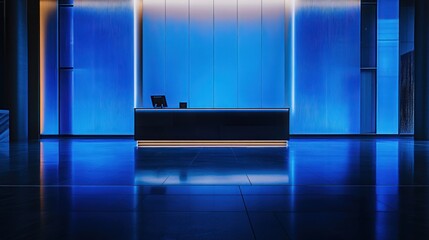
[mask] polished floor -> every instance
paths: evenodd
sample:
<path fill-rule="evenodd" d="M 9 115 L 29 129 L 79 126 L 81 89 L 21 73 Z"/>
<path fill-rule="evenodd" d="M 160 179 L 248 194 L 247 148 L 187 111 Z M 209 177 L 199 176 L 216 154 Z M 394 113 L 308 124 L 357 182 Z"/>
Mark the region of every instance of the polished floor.
<path fill-rule="evenodd" d="M 33 143 L 0 143 L 0 239 L 236 239 L 429 239 L 429 142 L 414 142 L 412 138 L 349 138 L 291 139 L 288 148 L 138 148 L 132 139 L 48 139 Z"/>

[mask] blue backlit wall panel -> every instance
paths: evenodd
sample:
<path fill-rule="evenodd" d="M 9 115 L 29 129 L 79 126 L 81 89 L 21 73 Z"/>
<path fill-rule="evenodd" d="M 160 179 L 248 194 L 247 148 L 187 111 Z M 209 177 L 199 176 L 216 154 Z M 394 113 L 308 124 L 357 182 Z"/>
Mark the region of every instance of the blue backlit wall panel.
<path fill-rule="evenodd" d="M 179 101 L 188 101 L 190 107 L 199 108 L 226 108 L 247 107 L 251 108 L 270 107 L 286 107 L 287 100 L 285 96 L 290 96 L 285 87 L 290 80 L 285 77 L 291 78 L 291 56 L 285 62 L 285 52 L 290 53 L 292 40 L 291 13 L 291 7 L 293 1 L 287 1 L 287 9 L 285 0 L 238 0 L 234 1 L 226 0 L 168 0 L 164 1 L 144 0 L 143 5 L 143 96 L 145 107 L 150 107 L 150 95 L 165 94 L 170 107 L 177 107 Z M 285 18 L 285 12 L 288 12 L 288 19 Z"/>
<path fill-rule="evenodd" d="M 261 39 L 262 35 L 261 31 L 262 21 L 261 15 L 262 11 L 262 4 L 261 0 L 238 0 L 238 97 L 238 108 L 258 108 L 262 107 L 262 82 L 261 43 Z"/>
<path fill-rule="evenodd" d="M 398 134 L 398 129 L 399 109 L 398 105 L 399 91 L 399 0 L 378 0 L 377 4 L 378 16 L 378 35 L 377 39 L 378 47 L 377 57 L 378 55 L 377 68 L 377 111 L 376 132 L 382 134 Z"/>
<path fill-rule="evenodd" d="M 214 11 L 213 0 L 190 0 L 190 34 L 190 93 L 190 99 L 189 106 L 195 108 L 212 108 L 214 105 L 214 71 L 213 73 L 214 65 L 214 34 L 213 30 L 214 20 Z"/>
<path fill-rule="evenodd" d="M 360 1 L 352 0 L 329 1 L 325 0 L 301 0 L 296 2 L 295 17 L 295 74 L 294 103 L 291 118 L 291 133 L 300 134 L 323 134 L 360 133 L 360 127 Z"/>
<path fill-rule="evenodd" d="M 72 117 L 71 113 L 73 100 L 72 101 L 73 79 L 73 28 L 73 8 L 68 5 L 63 5 L 59 4 L 59 11 L 58 19 L 59 25 L 59 34 L 58 38 L 59 44 L 59 80 L 58 78 L 59 86 L 59 134 L 72 134 Z"/>
<path fill-rule="evenodd" d="M 166 50 L 165 95 L 168 96 L 167 103 L 169 107 L 175 108 L 179 107 L 180 102 L 189 102 L 189 83 L 188 85 L 189 77 L 189 29 L 188 25 L 189 19 L 188 7 L 189 7 L 188 0 L 166 0 L 166 41 L 165 46 Z"/>
<path fill-rule="evenodd" d="M 295 71 L 294 73 L 295 65 L 295 18 L 295 6 L 296 2 L 292 0 L 287 0 L 284 4 L 284 37 L 284 69 L 285 75 L 284 77 L 285 81 L 284 98 L 285 102 L 284 106 L 294 109 L 294 98 L 295 90 L 294 92 L 295 76 Z"/>
<path fill-rule="evenodd" d="M 285 107 L 285 57 L 285 7 L 285 0 L 262 0 L 262 33 L 261 37 L 262 69 L 262 108 Z"/>
<path fill-rule="evenodd" d="M 150 96 L 153 95 L 165 95 L 166 63 L 166 4 L 165 6 L 166 0 L 144 0 L 143 3 L 143 85 L 143 107 L 152 107 Z"/>
<path fill-rule="evenodd" d="M 76 0 L 74 8 L 74 70 L 72 105 L 72 134 L 133 134 L 134 79 L 134 68 L 133 7 L 132 0 L 119 0 L 115 1 L 103 0 Z"/>
<path fill-rule="evenodd" d="M 238 40 L 237 29 L 237 0 L 215 0 L 214 3 L 214 108 L 237 108 L 237 62 L 238 58 L 237 51 Z"/>
<path fill-rule="evenodd" d="M 134 17 L 134 0 L 80 0 L 75 2 L 73 29 L 74 76 L 70 78 L 72 113 L 72 134 L 132 134 L 132 120 L 135 85 L 143 91 L 143 107 L 151 107 L 150 95 L 165 94 L 170 107 L 176 108 L 182 100 L 195 108 L 244 108 L 291 107 L 291 133 L 360 133 L 360 63 L 359 59 L 360 49 L 360 0 L 190 0 L 142 0 L 142 62 L 138 63 L 142 70 L 141 83 L 134 85 L 134 70 L 135 40 Z M 52 57 L 41 60 L 42 134 L 58 134 L 58 52 L 49 53 L 44 47 L 57 44 L 57 33 L 46 34 L 48 28 L 56 32 L 57 25 L 50 26 L 46 17 L 44 26 L 48 26 L 42 36 L 49 36 L 41 42 L 41 51 Z M 383 86 L 383 79 L 391 78 L 389 58 L 380 58 L 378 64 L 379 70 L 378 102 L 384 104 L 383 94 L 392 84 Z M 385 32 L 382 39 L 386 44 L 380 44 L 379 53 L 396 48 L 392 43 L 392 32 Z M 385 124 L 382 116 L 378 122 Z M 56 11 L 56 5 L 52 5 L 52 11 Z M 392 18 L 378 13 L 388 20 Z M 386 109 L 379 104 L 379 109 Z"/>
<path fill-rule="evenodd" d="M 163 15 L 167 25 L 166 35 L 167 42 L 163 43 L 162 34 L 156 44 L 166 44 L 167 68 L 169 60 L 168 48 L 172 52 L 181 50 L 181 64 L 166 73 L 172 76 L 186 76 L 186 57 L 189 57 L 188 106 L 198 108 L 239 107 L 258 108 L 281 107 L 291 107 L 291 133 L 360 133 L 360 127 L 360 2 L 356 0 L 326 1 L 304 0 L 300 1 L 284 0 L 240 0 L 234 1 L 214 0 L 188 0 L 189 26 L 179 25 L 186 16 L 186 11 L 175 7 L 179 1 L 166 1 L 165 7 L 159 0 L 157 14 L 144 14 L 143 29 L 158 18 L 161 33 Z M 174 85 L 181 92 L 185 93 L 183 80 L 165 80 L 172 82 L 165 85 L 165 90 Z M 146 100 L 151 95 L 162 93 L 144 86 L 148 80 L 143 78 L 143 87 Z M 176 107 L 178 97 L 176 92 L 166 90 L 167 100 L 171 98 L 172 107 Z M 180 12 L 182 19 L 169 24 L 169 12 L 176 15 Z M 180 28 L 183 34 L 169 36 L 169 25 L 174 29 Z M 162 62 L 146 70 L 162 72 Z M 152 38 L 156 38 L 156 34 L 147 35 L 143 35 L 143 45 Z M 151 59 L 152 50 L 143 51 L 143 59 Z M 186 34 L 188 34 L 188 56 L 185 51 Z M 177 39 L 177 43 L 168 43 L 172 38 Z M 162 51 L 158 51 L 158 57 L 162 58 Z M 164 6 L 167 16 L 161 11 Z M 144 65 L 143 72 L 149 67 Z M 182 7 L 187 3 L 183 0 Z"/>

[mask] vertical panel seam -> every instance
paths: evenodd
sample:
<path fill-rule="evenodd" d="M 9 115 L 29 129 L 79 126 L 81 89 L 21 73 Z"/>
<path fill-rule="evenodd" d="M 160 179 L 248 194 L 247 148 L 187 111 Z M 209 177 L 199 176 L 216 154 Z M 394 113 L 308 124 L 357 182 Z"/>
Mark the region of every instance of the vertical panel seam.
<path fill-rule="evenodd" d="M 167 59 L 167 0 L 164 0 L 164 70 L 163 93 L 165 96 L 166 92 L 166 85 Z"/>
<path fill-rule="evenodd" d="M 215 8 L 214 1 L 216 0 L 212 0 L 212 22 L 213 20 L 212 24 L 213 30 L 212 28 L 213 36 L 212 50 L 213 58 L 213 74 L 212 85 L 213 89 L 212 102 L 212 108 L 215 108 Z"/>
<path fill-rule="evenodd" d="M 261 12 L 260 19 L 260 108 L 262 108 L 263 104 L 263 79 L 262 81 L 263 73 L 263 63 L 262 58 L 263 50 L 262 52 L 263 44 L 262 45 L 263 36 L 263 0 L 261 0 L 261 8 L 260 14 Z"/>
<path fill-rule="evenodd" d="M 239 21 L 239 15 L 238 17 L 239 12 L 238 7 L 239 9 L 239 0 L 236 0 L 236 22 L 237 38 L 236 42 L 237 44 L 237 48 L 236 53 L 237 57 L 236 62 L 236 99 L 236 107 L 239 108 Z"/>
<path fill-rule="evenodd" d="M 60 29 L 61 13 L 60 15 L 61 10 L 61 6 L 59 0 L 57 3 L 57 10 L 58 8 L 57 15 L 57 51 L 58 49 L 57 58 L 57 115 L 58 127 L 57 132 L 58 130 L 58 135 L 61 135 L 61 96 L 60 92 L 61 88 L 60 71 L 61 71 L 60 66 L 61 68 L 60 58 L 61 50 L 60 43 L 61 37 L 60 39 L 61 32 L 60 34 Z"/>
<path fill-rule="evenodd" d="M 190 1 L 192 0 L 188 0 L 188 96 L 189 108 L 191 105 L 190 99 L 191 92 L 190 88 L 191 80 L 191 73 L 190 68 L 191 70 L 190 50 L 190 30 L 191 32 L 190 23 L 190 13 L 191 15 L 190 6 Z"/>

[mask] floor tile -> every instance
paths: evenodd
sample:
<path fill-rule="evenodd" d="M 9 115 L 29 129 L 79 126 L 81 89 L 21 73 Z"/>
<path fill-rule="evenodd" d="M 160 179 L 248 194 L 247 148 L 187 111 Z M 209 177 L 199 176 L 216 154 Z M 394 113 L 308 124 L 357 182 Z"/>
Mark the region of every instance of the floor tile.
<path fill-rule="evenodd" d="M 246 211 L 243 202 L 242 197 L 238 195 L 162 195 L 148 195 L 138 201 L 137 211 L 154 212 L 167 212 L 169 211 L 174 212 L 178 212 L 203 211 Z"/>
<path fill-rule="evenodd" d="M 222 239 L 229 240 L 227 239 L 235 240 L 239 239 L 248 240 L 254 239 L 250 225 L 247 216 L 246 212 L 192 212 L 190 213 L 185 212 L 181 213 L 145 213 L 137 216 L 138 235 L 140 239 L 181 239 L 185 240 L 198 239 L 211 239 L 215 240 Z"/>
<path fill-rule="evenodd" d="M 276 211 L 299 212 L 358 212 L 365 211 L 363 212 L 386 211 L 394 211 L 384 204 L 379 203 L 375 198 L 370 198 L 355 196 L 346 196 L 312 195 L 244 195 L 246 206 L 249 211 Z"/>
<path fill-rule="evenodd" d="M 249 212 L 249 215 L 251 222 L 254 234 L 256 239 L 284 240 L 289 239 L 286 230 L 281 223 L 275 214 L 271 212 L 262 213 L 260 212 Z"/>

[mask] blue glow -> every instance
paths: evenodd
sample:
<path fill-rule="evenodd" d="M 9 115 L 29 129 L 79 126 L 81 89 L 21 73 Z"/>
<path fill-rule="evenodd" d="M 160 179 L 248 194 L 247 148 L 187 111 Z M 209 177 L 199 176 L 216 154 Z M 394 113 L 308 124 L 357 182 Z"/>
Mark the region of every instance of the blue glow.
<path fill-rule="evenodd" d="M 59 43 L 59 67 L 73 67 L 73 28 L 74 30 L 73 23 L 73 12 L 74 12 L 72 7 L 59 7 L 59 35 L 58 39 Z"/>
<path fill-rule="evenodd" d="M 165 67 L 166 49 L 166 36 L 165 11 L 166 13 L 165 5 L 165 1 L 153 0 L 145 0 L 143 3 L 143 75 L 143 107 L 152 107 L 150 95 L 165 95 L 165 78 L 166 71 Z M 167 103 L 170 101 L 167 97 Z"/>
<path fill-rule="evenodd" d="M 73 7 L 60 7 L 59 10 L 59 62 L 60 69 L 59 74 L 59 134 L 72 134 L 72 107 L 73 101 L 72 97 L 73 83 L 73 55 Z"/>
<path fill-rule="evenodd" d="M 237 82 L 238 46 L 237 11 L 238 6 L 236 1 L 226 0 L 215 0 L 214 3 L 214 108 L 220 108 L 224 107 L 237 108 L 237 93 L 238 87 Z"/>
<path fill-rule="evenodd" d="M 72 112 L 73 101 L 72 97 L 73 93 L 72 94 L 73 86 L 73 70 L 69 69 L 61 69 L 60 72 L 59 78 L 61 82 L 59 90 L 60 94 L 60 122 L 60 128 L 59 130 L 60 134 L 73 134 L 72 129 Z"/>
<path fill-rule="evenodd" d="M 291 133 L 360 133 L 359 21 L 359 1 L 340 0 L 345 4 L 324 3 L 320 4 L 310 0 L 290 1 L 277 0 L 273 1 L 249 0 L 223 1 L 203 0 L 146 0 L 142 2 L 143 30 L 142 48 L 143 52 L 142 73 L 143 107 L 151 107 L 150 95 L 165 94 L 170 108 L 177 108 L 179 102 L 187 102 L 190 108 L 243 108 L 291 107 Z M 133 107 L 137 103 L 136 44 L 137 0 L 129 0 L 102 4 L 78 1 L 75 7 L 75 73 L 73 83 L 73 108 L 72 112 L 73 134 L 132 134 Z M 390 77 L 390 72 L 382 72 L 390 65 L 389 58 L 382 56 L 379 60 L 379 88 L 389 89 L 390 85 L 383 86 L 384 80 Z M 48 125 L 58 130 L 58 112 L 54 123 Z M 48 94 L 57 95 L 57 88 L 53 85 Z M 54 109 L 45 112 L 53 115 L 59 107 L 52 105 Z M 385 103 L 384 94 L 379 94 L 380 105 Z M 378 52 L 390 51 L 381 44 Z M 384 33 L 389 39 L 395 34 L 389 31 Z M 383 116 L 378 115 L 380 124 L 384 122 Z M 118 28 L 110 27 L 113 20 Z M 379 109 L 386 109 L 379 105 Z"/>
<path fill-rule="evenodd" d="M 285 5 L 284 0 L 273 0 L 269 1 L 262 1 L 262 42 L 261 46 L 262 50 L 262 108 L 273 107 L 278 107 L 280 108 L 285 107 L 285 91 L 286 93 L 285 85 L 286 81 L 285 80 Z"/>
<path fill-rule="evenodd" d="M 84 1 L 76 1 L 74 8 L 74 61 L 75 67 L 73 83 L 73 90 L 72 129 L 73 134 L 133 134 L 134 83 L 133 40 L 134 25 L 132 1 L 111 2 L 107 0 L 89 4 Z"/>
<path fill-rule="evenodd" d="M 168 96 L 167 101 L 169 107 L 174 108 L 178 108 L 180 102 L 189 102 L 189 51 L 189 47 L 188 4 L 188 0 L 167 0 L 166 5 L 166 40 L 165 44 L 166 58 L 166 65 L 165 94 Z"/>
<path fill-rule="evenodd" d="M 238 108 L 253 107 L 259 108 L 262 107 L 261 94 L 262 83 L 261 60 L 261 0 L 239 0 L 238 3 L 238 78 Z"/>
<path fill-rule="evenodd" d="M 134 108 L 139 107 L 139 103 L 142 101 L 138 101 L 138 98 L 143 96 L 138 96 L 139 94 L 138 88 L 140 79 L 138 79 L 138 70 L 139 66 L 137 65 L 138 63 L 138 59 L 139 55 L 138 53 L 138 49 L 141 49 L 137 46 L 140 44 L 138 36 L 138 29 L 140 20 L 139 17 L 139 11 L 141 11 L 141 9 L 139 3 L 141 1 L 135 0 L 133 0 L 133 7 L 134 13 L 133 11 L 134 23 L 134 29 L 133 33 L 134 41 L 134 55 L 133 53 L 134 59 L 133 71 L 134 77 Z"/>
<path fill-rule="evenodd" d="M 386 141 L 378 141 L 376 144 L 376 186 L 383 185 L 397 185 L 399 182 L 399 158 L 398 153 L 399 141 L 384 140 Z M 382 195 L 382 193 L 376 192 Z"/>
<path fill-rule="evenodd" d="M 134 150 L 132 142 L 107 140 L 97 142 L 89 140 L 77 140 L 69 143 L 68 149 L 62 150 L 63 151 L 70 151 L 71 160 L 70 161 L 71 165 L 69 170 L 71 175 L 70 184 L 79 185 L 97 185 L 102 183 L 108 185 L 132 185 L 134 182 Z M 97 173 L 100 168 L 105 169 L 103 174 Z M 117 160 L 119 156 L 121 160 Z"/>
<path fill-rule="evenodd" d="M 149 0 L 143 2 L 143 91 L 144 107 L 150 107 L 150 95 L 165 94 L 169 107 L 177 108 L 180 101 L 188 101 L 189 107 L 200 108 L 287 107 L 285 77 L 290 75 L 291 67 L 284 68 L 286 64 L 291 64 L 289 60 L 285 63 L 285 37 L 287 37 L 286 45 L 290 49 L 290 35 L 285 36 L 285 2 L 281 0 L 263 2 L 259 0 L 239 0 L 235 2 L 226 0 L 208 0 L 200 1 L 174 0 L 161 1 Z"/>
<path fill-rule="evenodd" d="M 189 28 L 190 40 L 190 93 L 189 91 L 190 98 L 189 107 L 199 108 L 204 107 L 214 107 L 214 82 L 213 78 L 214 62 L 214 38 L 213 27 L 214 21 L 213 0 L 190 0 L 190 23 Z"/>
<path fill-rule="evenodd" d="M 291 9 L 292 15 L 292 28 L 291 33 L 292 35 L 291 40 L 292 38 L 291 50 L 291 64 L 291 83 L 290 96 L 291 96 L 290 100 L 291 116 L 294 116 L 295 102 L 295 80 L 296 82 L 295 75 L 295 66 L 296 62 L 295 57 L 295 43 L 296 45 L 295 38 L 295 6 L 296 8 L 295 0 L 292 0 L 292 11 Z"/>
<path fill-rule="evenodd" d="M 376 127 L 377 133 L 384 134 L 397 134 L 398 130 L 399 106 L 398 108 L 399 89 L 399 0 L 378 0 L 378 40 L 377 79 L 377 116 Z"/>
<path fill-rule="evenodd" d="M 293 103 L 291 122 L 291 133 L 300 134 L 348 134 L 360 132 L 360 6 L 359 1 L 337 1 L 328 7 L 324 4 L 319 5 L 318 1 L 304 0 L 299 0 L 295 12 L 295 52 Z"/>

